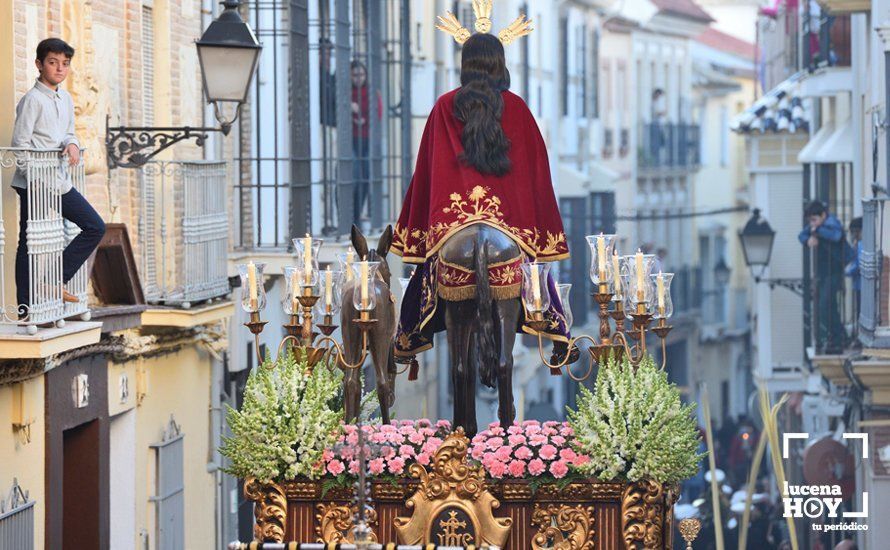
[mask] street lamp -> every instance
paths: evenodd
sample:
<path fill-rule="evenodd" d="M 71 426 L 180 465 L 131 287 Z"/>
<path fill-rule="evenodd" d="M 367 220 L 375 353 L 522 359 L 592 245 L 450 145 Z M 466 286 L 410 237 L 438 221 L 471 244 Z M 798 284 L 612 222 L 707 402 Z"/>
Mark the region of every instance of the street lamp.
<path fill-rule="evenodd" d="M 759 209 L 754 209 L 752 216 L 748 221 L 743 229 L 739 231 L 739 235 L 746 264 L 749 268 L 758 267 L 765 268 L 769 263 L 775 235 L 775 231 L 770 226 L 767 220 L 761 216 Z"/>
<path fill-rule="evenodd" d="M 741 243 L 746 265 L 750 268 L 754 277 L 755 283 L 768 283 L 771 289 L 780 286 L 784 287 L 803 297 L 803 280 L 786 278 L 782 279 L 766 279 L 761 276 L 769 263 L 774 242 L 775 232 L 764 217 L 762 217 L 759 209 L 754 209 L 751 217 L 742 230 L 738 232 Z M 754 274 L 754 267 L 760 267 L 760 274 Z"/>
<path fill-rule="evenodd" d="M 220 122 L 222 133 L 227 135 L 243 104 L 247 99 L 251 82 L 262 47 L 257 40 L 251 27 L 241 19 L 238 9 L 240 4 L 240 0 L 225 0 L 222 4 L 225 9 L 216 20 L 211 23 L 196 44 L 202 76 L 204 92 L 208 102 L 213 104 L 216 118 Z M 235 103 L 235 113 L 231 120 L 225 119 L 222 113 L 223 103 Z"/>
<path fill-rule="evenodd" d="M 206 142 L 208 132 L 219 132 L 227 136 L 247 97 L 262 47 L 248 24 L 242 20 L 238 12 L 241 0 L 223 0 L 224 11 L 211 23 L 196 44 L 202 77 L 204 94 L 208 102 L 213 104 L 215 116 L 221 127 L 110 127 L 107 116 L 105 144 L 108 168 L 140 168 L 162 151 L 179 142 L 191 139 L 200 147 Z M 234 113 L 229 119 L 223 114 L 223 105 L 227 103 L 235 103 Z"/>

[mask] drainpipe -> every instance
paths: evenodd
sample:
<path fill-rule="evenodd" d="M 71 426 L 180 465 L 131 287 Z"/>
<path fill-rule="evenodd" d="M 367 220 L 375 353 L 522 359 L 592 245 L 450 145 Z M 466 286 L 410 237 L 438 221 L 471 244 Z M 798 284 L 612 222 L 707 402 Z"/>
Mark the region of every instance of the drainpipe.
<path fill-rule="evenodd" d="M 888 115 L 890 115 L 890 82 L 890 18 L 876 26 L 875 29 L 882 42 L 884 53 L 884 87 L 885 91 L 884 108 L 884 119 L 883 124 L 885 131 L 885 156 L 884 160 L 885 168 L 885 189 L 887 185 L 886 177 L 890 176 L 890 140 L 886 133 L 888 126 Z"/>

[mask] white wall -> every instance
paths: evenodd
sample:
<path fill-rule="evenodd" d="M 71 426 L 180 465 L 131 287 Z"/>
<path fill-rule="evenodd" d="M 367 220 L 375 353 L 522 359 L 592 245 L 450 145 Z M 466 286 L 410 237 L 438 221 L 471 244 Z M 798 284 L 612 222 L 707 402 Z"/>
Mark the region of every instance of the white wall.
<path fill-rule="evenodd" d="M 111 490 L 109 495 L 110 525 L 109 547 L 118 550 L 136 550 L 136 514 L 135 501 L 136 495 L 135 484 L 138 477 L 136 473 L 136 409 L 131 409 L 110 419 L 109 436 L 109 479 Z"/>

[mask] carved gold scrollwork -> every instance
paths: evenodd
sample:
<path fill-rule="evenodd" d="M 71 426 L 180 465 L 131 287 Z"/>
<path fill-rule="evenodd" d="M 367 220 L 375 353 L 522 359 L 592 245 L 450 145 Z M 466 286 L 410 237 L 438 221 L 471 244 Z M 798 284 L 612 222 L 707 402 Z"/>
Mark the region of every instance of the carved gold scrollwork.
<path fill-rule="evenodd" d="M 595 549 L 594 512 L 593 507 L 571 506 L 565 505 L 561 506 L 551 505 L 546 507 L 536 504 L 532 516 L 532 524 L 539 529 L 532 540 L 532 550 L 591 550 Z"/>
<path fill-rule="evenodd" d="M 638 544 L 642 544 L 643 549 L 649 549 L 662 548 L 663 536 L 662 528 L 664 521 L 665 495 L 663 486 L 651 480 L 642 480 L 626 486 L 622 500 L 622 530 L 626 548 L 631 549 L 639 548 Z"/>
<path fill-rule="evenodd" d="M 265 484 L 254 478 L 249 478 L 245 481 L 244 490 L 245 497 L 255 503 L 254 512 L 255 518 L 254 535 L 255 539 L 264 542 L 284 542 L 287 511 L 287 500 L 283 488 L 273 483 Z"/>
<path fill-rule="evenodd" d="M 484 473 L 480 466 L 469 466 L 466 461 L 469 441 L 461 428 L 446 438 L 436 454 L 429 471 L 419 464 L 413 464 L 410 469 L 411 475 L 420 479 L 420 487 L 406 502 L 407 509 L 413 511 L 411 517 L 396 517 L 394 523 L 400 544 L 410 545 L 459 541 L 463 544 L 471 544 L 504 547 L 513 521 L 509 518 L 495 518 L 492 511 L 501 505 L 486 488 Z"/>
<path fill-rule="evenodd" d="M 318 512 L 316 516 L 317 522 L 316 530 L 317 542 L 328 544 L 333 543 L 354 543 L 352 530 L 354 526 L 354 520 L 356 508 L 352 506 L 322 503 L 315 506 Z M 370 508 L 367 512 L 367 520 L 369 527 L 377 524 L 377 512 Z M 376 534 L 371 533 L 371 542 L 377 542 Z"/>

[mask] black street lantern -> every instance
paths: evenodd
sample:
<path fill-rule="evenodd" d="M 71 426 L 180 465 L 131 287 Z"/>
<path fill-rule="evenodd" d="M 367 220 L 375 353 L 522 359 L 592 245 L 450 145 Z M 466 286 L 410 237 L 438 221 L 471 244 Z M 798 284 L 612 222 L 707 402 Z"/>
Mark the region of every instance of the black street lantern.
<path fill-rule="evenodd" d="M 211 23 L 196 44 L 202 76 L 204 92 L 208 102 L 214 104 L 214 113 L 220 127 L 164 127 L 110 126 L 110 117 L 106 117 L 106 130 L 105 145 L 108 168 L 140 168 L 164 150 L 182 141 L 193 139 L 198 146 L 203 146 L 210 132 L 220 132 L 227 136 L 248 95 L 250 86 L 262 48 L 249 25 L 242 20 L 238 12 L 240 0 L 226 0 L 221 3 L 225 9 L 216 20 Z M 230 119 L 225 116 L 223 108 L 224 103 L 235 103 L 234 112 Z"/>
<path fill-rule="evenodd" d="M 739 236 L 741 243 L 746 264 L 749 268 L 758 267 L 764 268 L 769 264 L 775 233 L 765 218 L 761 217 L 759 209 L 754 209 L 752 216 L 741 231 L 739 231 Z"/>
<path fill-rule="evenodd" d="M 714 277 L 716 284 L 720 287 L 725 287 L 729 283 L 731 272 L 723 257 L 721 257 L 714 267 Z"/>
<path fill-rule="evenodd" d="M 243 21 L 238 11 L 240 0 L 225 0 L 222 4 L 225 9 L 216 20 L 211 23 L 196 44 L 202 76 L 204 92 L 208 102 L 214 105 L 215 115 L 221 125 L 223 134 L 228 134 L 232 125 L 248 95 L 250 86 L 262 48 L 250 26 Z M 223 103 L 235 103 L 235 114 L 230 120 L 224 118 L 222 107 Z"/>

